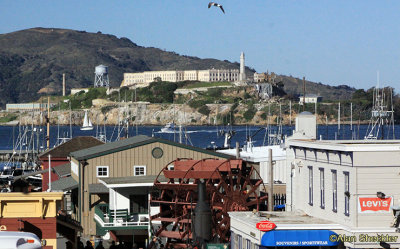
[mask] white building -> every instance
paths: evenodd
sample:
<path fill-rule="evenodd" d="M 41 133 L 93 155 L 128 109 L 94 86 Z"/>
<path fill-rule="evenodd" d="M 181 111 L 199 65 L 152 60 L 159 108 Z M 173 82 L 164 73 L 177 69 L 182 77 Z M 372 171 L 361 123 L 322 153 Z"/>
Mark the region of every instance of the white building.
<path fill-rule="evenodd" d="M 235 69 L 210 69 L 206 70 L 189 70 L 179 71 L 175 70 L 169 71 L 149 71 L 138 73 L 124 73 L 124 79 L 120 87 L 128 86 L 145 87 L 159 78 L 162 81 L 174 82 L 187 81 L 216 82 L 221 81 L 226 81 L 231 82 L 238 81 L 239 77 L 239 70 Z"/>
<path fill-rule="evenodd" d="M 295 127 L 303 127 L 302 130 L 296 130 L 294 136 L 286 140 L 287 175 L 286 188 L 287 197 L 285 214 L 274 212 L 265 213 L 260 216 L 249 213 L 230 213 L 231 221 L 232 240 L 238 244 L 234 248 L 249 248 L 243 245 L 249 243 L 262 248 L 280 246 L 332 246 L 336 248 L 400 248 L 400 235 L 398 215 L 400 207 L 400 140 L 376 140 L 372 141 L 358 140 L 314 140 L 314 131 L 310 132 L 306 130 L 306 126 L 301 124 Z M 258 222 L 267 219 L 277 225 L 273 231 L 261 232 L 254 228 Z M 309 115 L 301 115 L 297 121 L 311 123 Z"/>
<path fill-rule="evenodd" d="M 6 104 L 6 111 L 9 112 L 14 112 L 21 111 L 19 112 L 28 111 L 34 111 L 47 110 L 48 108 L 47 103 L 16 103 L 12 104 Z M 50 103 L 50 108 L 56 105 L 56 103 Z"/>
<path fill-rule="evenodd" d="M 257 164 L 256 168 L 257 168 L 264 183 L 267 184 L 269 179 L 269 169 L 268 164 L 269 158 L 268 153 L 268 149 L 272 149 L 272 158 L 274 165 L 273 178 L 275 183 L 280 184 L 285 184 L 287 180 L 286 155 L 285 149 L 279 145 L 275 145 L 271 146 L 260 146 L 256 147 L 244 148 L 240 151 L 240 158 L 248 162 Z M 223 150 L 218 150 L 217 152 L 228 155 L 235 156 L 236 154 L 236 149 L 225 149 Z"/>
<path fill-rule="evenodd" d="M 322 97 L 315 94 L 306 94 L 304 98 L 302 97 L 304 96 L 300 96 L 299 99 L 299 104 L 303 104 L 303 100 L 306 103 L 316 103 L 321 101 L 322 99 Z"/>

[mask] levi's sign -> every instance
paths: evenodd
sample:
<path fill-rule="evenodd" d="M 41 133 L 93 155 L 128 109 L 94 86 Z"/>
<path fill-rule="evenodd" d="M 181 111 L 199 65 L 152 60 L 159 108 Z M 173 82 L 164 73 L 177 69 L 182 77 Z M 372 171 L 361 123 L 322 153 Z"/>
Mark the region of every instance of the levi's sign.
<path fill-rule="evenodd" d="M 256 228 L 261 231 L 265 231 L 264 232 L 272 230 L 275 228 L 276 228 L 276 224 L 267 220 L 263 221 L 261 221 L 256 224 Z"/>
<path fill-rule="evenodd" d="M 391 211 L 390 208 L 392 207 L 393 203 L 393 197 L 380 198 L 376 197 L 358 197 L 358 212 L 361 213 L 387 213 Z"/>

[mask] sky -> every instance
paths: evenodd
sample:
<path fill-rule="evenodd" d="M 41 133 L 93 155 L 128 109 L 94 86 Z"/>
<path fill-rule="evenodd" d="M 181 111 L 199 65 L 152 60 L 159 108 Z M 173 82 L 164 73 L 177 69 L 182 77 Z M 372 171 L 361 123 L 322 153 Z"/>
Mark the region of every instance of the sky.
<path fill-rule="evenodd" d="M 239 61 L 241 50 L 245 53 L 246 65 L 260 72 L 268 71 L 301 78 L 330 85 L 340 85 L 344 84 L 357 88 L 367 89 L 377 85 L 377 74 L 379 70 L 379 81 L 381 85 L 394 87 L 399 94 L 400 89 L 400 1 L 396 0 L 328 0 L 213 0 L 223 5 L 226 14 L 216 7 L 207 8 L 208 0 L 45 0 L 0 0 L 0 34 L 36 27 L 63 28 L 116 35 L 118 37 L 126 37 L 141 46 L 158 48 L 184 55 L 196 56 L 200 58 L 214 58 L 222 60 Z"/>

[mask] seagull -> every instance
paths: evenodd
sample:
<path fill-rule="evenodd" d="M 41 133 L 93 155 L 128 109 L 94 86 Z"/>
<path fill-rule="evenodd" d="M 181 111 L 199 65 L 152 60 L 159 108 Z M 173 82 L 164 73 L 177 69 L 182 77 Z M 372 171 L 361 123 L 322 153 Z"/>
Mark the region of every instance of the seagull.
<path fill-rule="evenodd" d="M 209 9 L 211 6 L 215 6 L 220 8 L 225 15 L 225 12 L 222 6 L 222 5 L 219 4 L 214 2 L 209 2 L 208 7 Z"/>

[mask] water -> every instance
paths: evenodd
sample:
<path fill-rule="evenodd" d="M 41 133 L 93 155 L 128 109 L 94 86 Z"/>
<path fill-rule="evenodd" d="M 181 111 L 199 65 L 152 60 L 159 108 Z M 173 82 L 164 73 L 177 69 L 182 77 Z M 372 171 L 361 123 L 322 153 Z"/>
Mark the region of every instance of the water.
<path fill-rule="evenodd" d="M 224 136 L 218 135 L 217 130 L 223 128 L 220 126 L 187 126 L 185 129 L 189 139 L 183 138 L 183 143 L 202 148 L 210 147 L 212 141 L 217 146 L 222 146 L 224 141 Z M 266 131 L 262 126 L 233 126 L 232 129 L 236 132 L 231 141 L 231 146 L 235 146 L 237 140 L 241 146 L 244 145 L 247 136 L 253 136 L 253 141 L 255 146 L 265 145 Z M 342 125 L 339 133 L 337 125 L 318 125 L 318 139 L 322 134 L 322 138 L 331 140 L 338 139 L 351 139 L 352 133 L 350 129 L 350 125 Z M 179 141 L 179 133 L 160 133 L 161 126 L 138 126 L 136 131 L 136 127 L 129 127 L 129 136 L 140 135 L 154 136 L 173 141 Z M 16 141 L 19 134 L 18 127 L 6 126 L 0 126 L 0 150 L 11 150 L 13 147 L 13 140 Z M 68 137 L 70 132 L 70 126 L 50 126 L 50 146 L 55 147 L 58 132 L 61 137 Z M 33 140 L 42 147 L 46 144 L 45 137 L 45 127 L 40 127 L 42 131 L 39 136 L 28 136 L 24 141 L 29 145 L 29 140 Z M 72 129 L 73 136 L 96 136 L 96 127 L 90 131 L 81 131 L 79 126 L 73 126 Z M 353 126 L 353 137 L 363 139 L 369 126 L 360 124 L 359 131 L 357 126 Z M 113 126 L 105 126 L 107 139 L 113 141 L 117 138 L 117 128 Z M 283 135 L 291 136 L 294 126 L 282 126 Z M 400 125 L 395 125 L 395 137 L 400 139 Z M 273 133 L 277 131 L 277 126 L 272 127 Z M 121 135 L 124 136 L 123 132 Z"/>

